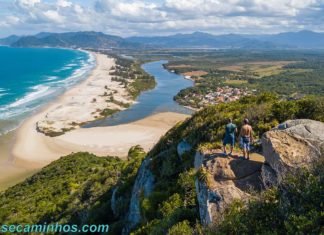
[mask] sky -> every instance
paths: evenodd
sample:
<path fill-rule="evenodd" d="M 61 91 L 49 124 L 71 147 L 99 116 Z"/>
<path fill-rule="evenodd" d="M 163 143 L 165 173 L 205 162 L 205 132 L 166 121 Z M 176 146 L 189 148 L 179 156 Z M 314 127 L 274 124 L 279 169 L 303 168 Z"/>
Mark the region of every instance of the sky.
<path fill-rule="evenodd" d="M 234 33 L 243 34 L 253 34 L 276 33 L 290 31 L 310 30 L 324 32 L 324 0 L 150 0 L 29 0 L 0 0 L 0 38 L 13 34 L 22 35 L 29 35 L 41 32 L 95 31 L 100 31 L 106 33 L 125 37 L 141 35 L 145 36 L 154 35 L 167 35 L 179 33 L 188 33 L 199 31 L 220 34 Z"/>

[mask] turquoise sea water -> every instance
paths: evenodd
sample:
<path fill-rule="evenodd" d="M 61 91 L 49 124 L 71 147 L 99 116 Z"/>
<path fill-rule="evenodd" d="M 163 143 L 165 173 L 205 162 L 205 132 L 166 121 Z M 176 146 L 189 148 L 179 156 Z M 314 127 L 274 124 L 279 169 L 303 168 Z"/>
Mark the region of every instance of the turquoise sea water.
<path fill-rule="evenodd" d="M 95 65 L 95 62 L 91 55 L 83 51 L 62 49 L 46 48 L 18 48 L 0 47 L 0 135 L 18 126 L 23 119 L 39 107 L 65 91 L 69 87 L 84 79 Z"/>

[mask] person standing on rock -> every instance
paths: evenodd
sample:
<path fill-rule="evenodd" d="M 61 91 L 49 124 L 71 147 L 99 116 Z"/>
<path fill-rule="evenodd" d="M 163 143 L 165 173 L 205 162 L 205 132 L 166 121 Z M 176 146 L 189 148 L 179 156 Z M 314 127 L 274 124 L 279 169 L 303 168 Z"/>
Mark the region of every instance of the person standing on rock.
<path fill-rule="evenodd" d="M 249 126 L 249 120 L 244 118 L 243 125 L 240 132 L 239 137 L 244 159 L 245 159 L 249 160 L 250 156 L 250 145 L 253 141 L 253 130 L 251 126 L 250 124 Z"/>
<path fill-rule="evenodd" d="M 230 144 L 230 151 L 229 155 L 231 155 L 233 151 L 233 149 L 235 142 L 235 133 L 237 133 L 237 127 L 234 123 L 233 125 L 232 119 L 230 119 L 229 118 L 228 123 L 225 127 L 225 135 L 223 141 L 223 147 L 224 155 L 227 155 L 226 149 L 226 145 L 229 144 Z"/>

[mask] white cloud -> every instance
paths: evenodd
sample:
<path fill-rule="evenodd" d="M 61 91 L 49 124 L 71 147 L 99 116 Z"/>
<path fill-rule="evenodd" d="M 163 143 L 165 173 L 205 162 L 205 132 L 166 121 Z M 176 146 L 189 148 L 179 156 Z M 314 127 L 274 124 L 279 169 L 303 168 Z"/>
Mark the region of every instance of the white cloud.
<path fill-rule="evenodd" d="M 104 17 L 111 16 L 121 20 L 135 22 L 152 22 L 160 21 L 166 19 L 167 13 L 160 9 L 156 3 L 140 1 L 124 1 L 104 0 L 100 0 L 96 2 L 96 9 L 98 13 L 101 13 L 101 16 Z"/>
<path fill-rule="evenodd" d="M 19 4 L 29 6 L 34 6 L 36 4 L 41 2 L 41 0 L 21 0 L 17 1 Z"/>
<path fill-rule="evenodd" d="M 76 4 L 74 6 L 74 11 L 79 14 L 81 14 L 85 11 L 83 9 L 80 5 Z"/>
<path fill-rule="evenodd" d="M 61 7 L 68 7 L 72 6 L 73 3 L 69 1 L 65 0 L 58 0 L 57 3 L 58 6 Z"/>
<path fill-rule="evenodd" d="M 6 20 L 9 25 L 18 25 L 16 24 L 20 23 L 20 19 L 18 17 L 14 16 L 10 16 L 6 17 Z"/>
<path fill-rule="evenodd" d="M 88 30 L 103 31 L 107 33 L 120 35 L 149 34 L 169 34 L 182 32 L 205 31 L 216 33 L 267 33 L 285 31 L 294 31 L 302 29 L 319 30 L 324 31 L 324 0 L 225 0 L 93 0 L 92 4 L 84 5 L 84 1 L 70 0 L 15 0 L 11 5 L 8 14 L 3 16 L 0 25 L 0 32 L 3 27 L 12 27 L 12 31 L 27 31 L 33 33 L 44 30 L 51 31 L 69 31 Z"/>
<path fill-rule="evenodd" d="M 62 16 L 56 11 L 52 10 L 48 10 L 44 12 L 44 14 L 49 20 L 57 23 L 61 23 L 64 22 L 64 18 L 66 18 Z"/>

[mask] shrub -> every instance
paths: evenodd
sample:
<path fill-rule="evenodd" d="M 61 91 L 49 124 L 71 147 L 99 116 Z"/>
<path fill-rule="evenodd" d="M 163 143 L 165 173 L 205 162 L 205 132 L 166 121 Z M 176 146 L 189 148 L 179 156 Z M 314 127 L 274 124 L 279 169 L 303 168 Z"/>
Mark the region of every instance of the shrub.
<path fill-rule="evenodd" d="M 168 232 L 168 235 L 189 235 L 193 234 L 193 230 L 190 225 L 189 223 L 190 222 L 186 220 L 181 222 L 180 222 L 173 226 L 172 227 Z"/>
<path fill-rule="evenodd" d="M 179 194 L 175 193 L 177 194 L 173 194 L 167 201 L 164 201 L 160 207 L 160 212 L 163 214 L 161 215 L 166 217 L 169 216 L 174 213 L 174 211 L 178 208 L 182 207 L 183 206 L 183 202 L 182 199 Z"/>
<path fill-rule="evenodd" d="M 314 168 L 310 170 L 302 169 L 297 170 L 286 177 L 279 186 L 278 188 L 269 189 L 262 193 L 259 198 L 252 200 L 246 205 L 239 201 L 234 202 L 227 210 L 224 219 L 220 224 L 215 226 L 210 232 L 212 234 L 320 234 L 323 229 L 323 199 L 324 191 L 322 186 L 324 177 L 324 167 L 323 160 L 314 164 Z"/>

